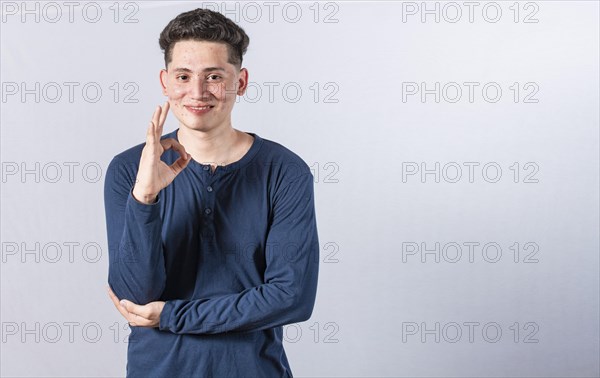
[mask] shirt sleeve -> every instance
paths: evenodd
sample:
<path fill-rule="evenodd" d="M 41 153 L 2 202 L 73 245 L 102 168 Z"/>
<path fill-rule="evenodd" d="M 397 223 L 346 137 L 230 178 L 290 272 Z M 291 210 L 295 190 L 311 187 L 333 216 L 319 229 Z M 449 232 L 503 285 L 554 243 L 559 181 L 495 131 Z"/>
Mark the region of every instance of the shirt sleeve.
<path fill-rule="evenodd" d="M 167 301 L 160 316 L 159 329 L 177 334 L 212 334 L 233 331 L 256 331 L 308 320 L 312 313 L 316 295 L 319 260 L 319 248 L 314 203 L 313 175 L 309 172 L 297 178 L 275 194 L 272 212 L 271 225 L 266 239 L 264 284 L 244 290 L 240 293 L 192 300 L 177 300 Z"/>
<path fill-rule="evenodd" d="M 108 283 L 119 299 L 127 299 L 138 304 L 144 304 L 160 299 L 166 283 L 166 274 L 161 236 L 162 224 L 160 213 L 160 193 L 157 203 L 147 205 L 139 202 L 132 196 L 132 190 L 135 179 L 137 167 L 118 159 L 114 158 L 107 169 L 104 192 L 109 258 L 109 264 Z"/>

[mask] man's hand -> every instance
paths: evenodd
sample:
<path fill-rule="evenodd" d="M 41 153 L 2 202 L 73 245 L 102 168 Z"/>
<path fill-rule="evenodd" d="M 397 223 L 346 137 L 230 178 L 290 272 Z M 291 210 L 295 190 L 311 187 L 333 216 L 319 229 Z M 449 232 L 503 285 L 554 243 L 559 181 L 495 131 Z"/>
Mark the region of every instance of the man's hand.
<path fill-rule="evenodd" d="M 161 313 L 166 302 L 159 301 L 151 302 L 146 305 L 141 306 L 124 299 L 120 301 L 111 289 L 108 286 L 108 294 L 116 308 L 131 326 L 150 327 L 158 327 Z"/>
<path fill-rule="evenodd" d="M 163 126 L 169 110 L 169 104 L 167 101 L 162 109 L 159 105 L 153 114 L 153 118 L 147 130 L 146 143 L 142 151 L 136 180 L 132 194 L 137 201 L 147 204 L 154 203 L 159 192 L 170 184 L 179 173 L 187 166 L 191 159 L 190 155 L 186 152 L 184 147 L 176 140 L 171 138 L 160 140 L 163 130 Z M 164 163 L 160 158 L 163 152 L 172 148 L 181 156 L 170 166 Z"/>

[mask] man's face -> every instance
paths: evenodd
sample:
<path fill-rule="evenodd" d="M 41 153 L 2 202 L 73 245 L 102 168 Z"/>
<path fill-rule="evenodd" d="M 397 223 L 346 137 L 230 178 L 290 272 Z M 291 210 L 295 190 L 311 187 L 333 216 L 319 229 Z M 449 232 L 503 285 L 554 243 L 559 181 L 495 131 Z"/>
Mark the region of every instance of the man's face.
<path fill-rule="evenodd" d="M 181 126 L 200 131 L 209 131 L 221 128 L 225 128 L 231 126 L 231 114 L 237 95 L 243 95 L 247 85 L 247 69 L 238 70 L 234 65 L 228 63 L 228 50 L 226 45 L 222 43 L 203 41 L 187 40 L 177 42 L 174 46 L 172 52 L 172 59 L 166 70 L 161 70 L 160 77 L 164 95 L 168 96 L 171 110 L 179 121 Z"/>

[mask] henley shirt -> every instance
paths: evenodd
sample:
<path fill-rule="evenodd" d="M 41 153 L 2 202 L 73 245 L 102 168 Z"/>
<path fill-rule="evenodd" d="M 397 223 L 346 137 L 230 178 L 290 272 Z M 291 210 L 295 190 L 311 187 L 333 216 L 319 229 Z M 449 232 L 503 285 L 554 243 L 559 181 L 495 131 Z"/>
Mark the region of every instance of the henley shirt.
<path fill-rule="evenodd" d="M 160 192 L 154 204 L 143 204 L 131 196 L 144 143 L 135 146 L 115 156 L 107 169 L 104 192 L 109 254 L 108 283 L 119 299 L 126 299 L 141 305 L 154 301 L 166 301 L 157 328 L 131 326 L 127 356 L 127 377 L 285 377 L 293 376 L 282 343 L 283 325 L 308 320 L 312 313 L 317 289 L 319 249 L 314 203 L 313 176 L 307 164 L 298 156 L 283 146 L 248 132 L 255 139 L 246 154 L 239 161 L 211 170 L 210 164 L 202 164 L 192 159 L 174 181 Z M 179 158 L 179 154 L 170 148 L 160 158 L 169 165 Z M 176 130 L 160 138 L 178 138 Z"/>

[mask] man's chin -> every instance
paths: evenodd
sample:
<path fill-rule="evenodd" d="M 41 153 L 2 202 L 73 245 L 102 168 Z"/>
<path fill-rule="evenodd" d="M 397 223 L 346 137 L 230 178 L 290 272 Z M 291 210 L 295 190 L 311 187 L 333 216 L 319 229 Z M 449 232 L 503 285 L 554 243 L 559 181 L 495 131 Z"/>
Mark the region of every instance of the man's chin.
<path fill-rule="evenodd" d="M 184 128 L 190 131 L 205 132 L 209 132 L 214 130 L 218 128 L 218 126 L 208 124 L 204 123 L 191 123 L 193 124 L 188 123 L 180 122 L 180 128 Z"/>

